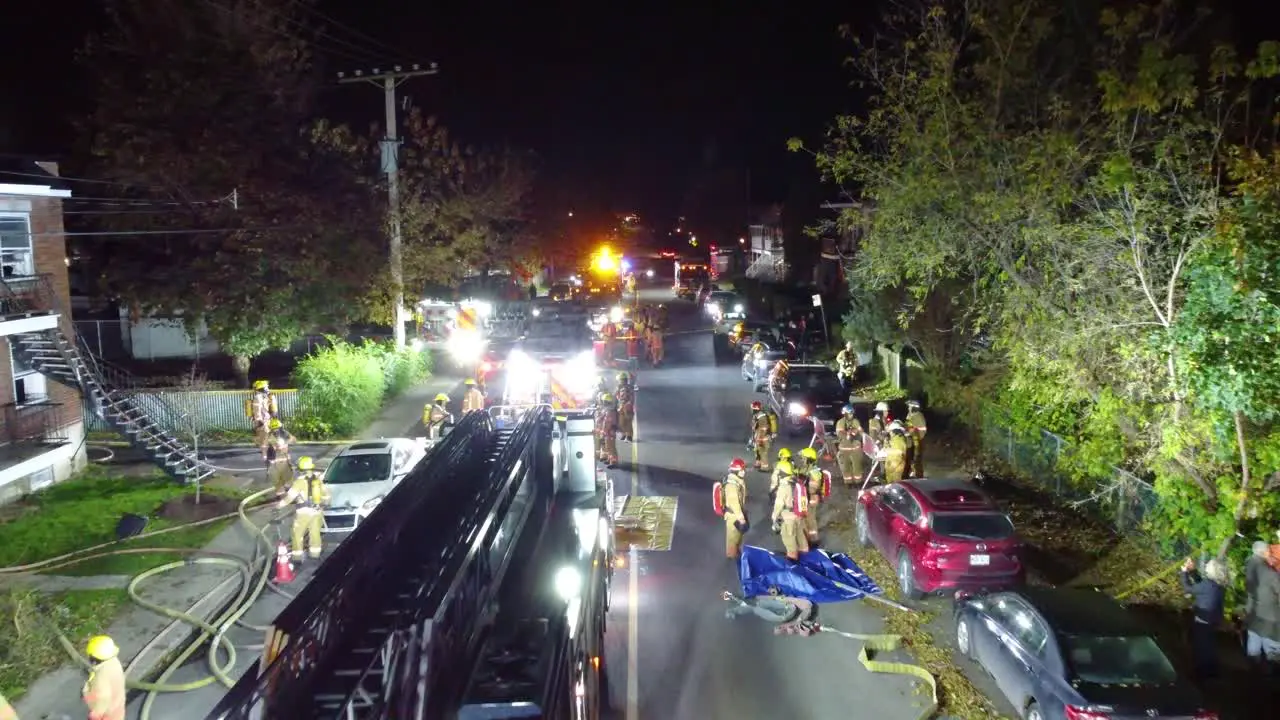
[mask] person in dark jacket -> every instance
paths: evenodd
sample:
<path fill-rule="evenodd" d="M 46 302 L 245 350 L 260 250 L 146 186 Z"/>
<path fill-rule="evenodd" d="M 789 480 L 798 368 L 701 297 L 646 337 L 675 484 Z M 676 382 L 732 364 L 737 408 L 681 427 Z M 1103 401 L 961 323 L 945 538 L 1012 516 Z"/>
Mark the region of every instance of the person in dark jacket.
<path fill-rule="evenodd" d="M 1207 562 L 1202 572 L 1197 569 L 1195 561 L 1188 558 L 1184 564 L 1179 576 L 1182 587 L 1192 598 L 1192 614 L 1190 637 L 1193 662 L 1196 674 L 1202 679 L 1213 678 L 1218 674 L 1218 664 L 1216 634 L 1224 615 L 1226 573 L 1221 562 L 1214 558 Z"/>
<path fill-rule="evenodd" d="M 1256 573 L 1247 602 L 1246 629 L 1246 654 L 1256 669 L 1274 672 L 1280 662 L 1280 545 L 1269 546 L 1265 562 L 1256 568 Z"/>

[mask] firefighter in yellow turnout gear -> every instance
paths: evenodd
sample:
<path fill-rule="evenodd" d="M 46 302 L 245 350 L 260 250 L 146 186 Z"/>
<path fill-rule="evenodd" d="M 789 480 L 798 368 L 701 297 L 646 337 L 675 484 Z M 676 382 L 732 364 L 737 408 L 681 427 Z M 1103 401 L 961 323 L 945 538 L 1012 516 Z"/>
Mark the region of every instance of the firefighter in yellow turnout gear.
<path fill-rule="evenodd" d="M 844 406 L 841 419 L 836 422 L 835 429 L 838 444 L 837 455 L 837 463 L 841 473 L 843 483 L 849 487 L 863 477 L 865 456 L 863 448 L 863 439 L 864 429 L 855 414 L 855 407 L 849 404 Z"/>
<path fill-rule="evenodd" d="M 268 464 L 267 477 L 277 495 L 284 493 L 293 482 L 293 471 L 290 459 L 290 446 L 297 441 L 288 431 L 283 428 L 280 419 L 271 419 L 268 424 L 269 432 L 267 439 L 266 459 Z"/>
<path fill-rule="evenodd" d="M 818 520 L 818 514 L 819 506 L 826 500 L 828 489 L 826 479 L 822 470 L 819 466 L 819 457 L 817 451 L 813 448 L 805 448 L 800 451 L 800 461 L 798 465 L 796 476 L 797 482 L 804 482 L 808 503 L 808 512 L 802 519 L 804 529 L 809 545 L 815 545 L 819 543 Z"/>
<path fill-rule="evenodd" d="M 752 416 L 752 441 L 755 461 L 754 465 L 757 470 L 769 471 L 769 456 L 771 451 L 772 443 L 778 432 L 778 419 L 771 411 L 764 409 L 761 402 L 756 401 L 751 404 Z"/>
<path fill-rule="evenodd" d="M 86 653 L 91 661 L 91 670 L 87 681 L 82 690 L 82 697 L 87 707 L 89 720 L 125 720 L 127 688 L 124 668 L 119 659 L 119 648 L 110 636 L 100 635 L 90 639 L 86 647 Z"/>
<path fill-rule="evenodd" d="M 608 467 L 616 466 L 618 462 L 617 445 L 618 419 L 618 409 L 615 398 L 610 393 L 605 393 L 600 396 L 595 415 L 597 440 L 597 459 Z"/>
<path fill-rule="evenodd" d="M 735 458 L 731 463 L 719 490 L 721 494 L 721 505 L 726 531 L 726 557 L 736 559 L 740 556 L 744 535 L 750 527 L 745 508 L 747 504 L 746 463 L 742 458 Z"/>
<path fill-rule="evenodd" d="M 889 438 L 884 448 L 885 456 L 884 463 L 885 479 L 887 483 L 899 482 L 905 477 L 907 466 L 908 440 L 905 430 L 901 423 L 895 421 L 888 426 Z"/>
<path fill-rule="evenodd" d="M 919 402 L 912 400 L 907 403 L 908 412 L 905 419 L 906 430 L 909 437 L 909 452 L 908 469 L 910 477 L 919 478 L 924 478 L 923 463 L 924 439 L 927 433 L 927 423 Z"/>
<path fill-rule="evenodd" d="M 462 404 L 462 411 L 464 414 L 485 408 L 485 399 L 484 395 L 473 378 L 468 378 L 463 382 L 466 388 L 464 394 Z"/>
<path fill-rule="evenodd" d="M 422 421 L 427 433 L 427 437 L 432 440 L 437 440 L 441 437 L 443 430 L 451 415 L 448 409 L 449 398 L 447 394 L 440 393 L 435 396 L 432 402 L 424 407 Z"/>
<path fill-rule="evenodd" d="M 253 391 L 245 401 L 244 405 L 246 415 L 249 419 L 255 436 L 255 441 L 263 455 L 264 462 L 266 459 L 269 429 L 269 424 L 271 420 L 278 417 L 278 405 L 275 396 L 270 390 L 268 381 L 260 379 L 253 382 Z"/>
<path fill-rule="evenodd" d="M 630 374 L 624 371 L 618 375 L 617 382 L 616 397 L 618 408 L 618 428 L 623 442 L 634 442 L 635 416 L 635 386 Z"/>
<path fill-rule="evenodd" d="M 312 457 L 299 457 L 298 466 L 299 473 L 286 495 L 278 502 L 281 508 L 294 504 L 298 505 L 293 524 L 291 536 L 292 544 L 292 555 L 295 561 L 301 561 L 305 549 L 312 558 L 319 558 L 322 550 L 321 532 L 323 524 L 322 510 L 329 500 L 330 494 L 321 474 L 315 470 Z"/>
<path fill-rule="evenodd" d="M 790 460 L 780 458 L 774 473 L 776 484 L 773 488 L 771 517 L 773 530 L 780 535 L 787 559 L 797 560 L 800 553 L 809 551 L 809 545 L 803 525 L 803 519 L 808 513 L 808 497 L 802 481 L 793 474 Z"/>

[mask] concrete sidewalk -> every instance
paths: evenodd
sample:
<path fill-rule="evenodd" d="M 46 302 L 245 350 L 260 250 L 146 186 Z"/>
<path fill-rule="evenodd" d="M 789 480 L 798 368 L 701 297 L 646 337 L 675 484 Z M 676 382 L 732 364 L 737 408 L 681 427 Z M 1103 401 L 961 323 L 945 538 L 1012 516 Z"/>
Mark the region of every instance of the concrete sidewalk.
<path fill-rule="evenodd" d="M 138 606 L 130 606 L 105 630 L 118 644 L 130 679 L 153 679 L 195 634 L 189 625 L 169 619 Z M 139 589 L 139 594 L 155 603 L 209 620 L 237 595 L 245 581 L 240 572 L 230 565 L 189 565 L 153 578 Z M 235 680 L 258 658 L 266 627 L 314 574 L 318 563 L 303 563 L 295 582 L 277 589 L 269 585 L 237 625 L 226 634 L 237 650 L 235 660 L 224 672 Z M 421 417 L 424 404 L 441 392 L 449 393 L 456 406 L 461 397 L 461 378 L 437 375 L 387 404 L 381 413 L 360 436 L 359 440 L 423 435 Z M 35 681 L 15 706 L 24 720 L 84 717 L 85 708 L 79 694 L 86 672 L 70 664 Z M 151 720 L 202 719 L 224 695 L 227 687 L 215 682 L 197 689 L 159 695 L 150 710 Z M 207 545 L 205 551 L 249 558 L 262 543 L 238 522 Z M 31 584 L 49 590 L 123 586 L 128 581 L 117 576 L 70 578 L 41 576 Z M 196 683 L 209 676 L 207 645 L 165 682 L 169 684 Z M 265 527 L 272 542 L 288 535 L 288 520 L 272 522 L 273 509 L 261 509 L 251 515 L 254 522 Z M 259 471 L 240 476 L 233 482 L 249 490 L 265 488 L 265 475 Z M 142 693 L 133 692 L 127 718 L 141 718 Z M 342 446 L 334 445 L 315 456 L 318 462 L 337 453 Z M 219 661 L 226 663 L 225 653 L 219 653 Z"/>

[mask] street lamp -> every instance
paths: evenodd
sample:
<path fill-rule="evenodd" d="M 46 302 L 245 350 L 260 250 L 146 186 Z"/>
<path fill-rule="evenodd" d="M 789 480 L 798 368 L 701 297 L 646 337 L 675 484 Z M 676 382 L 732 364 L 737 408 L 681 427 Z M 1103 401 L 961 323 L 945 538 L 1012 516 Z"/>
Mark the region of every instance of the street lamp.
<path fill-rule="evenodd" d="M 573 216 L 574 218 L 574 214 L 571 210 L 569 213 L 568 211 L 568 217 L 572 218 Z"/>

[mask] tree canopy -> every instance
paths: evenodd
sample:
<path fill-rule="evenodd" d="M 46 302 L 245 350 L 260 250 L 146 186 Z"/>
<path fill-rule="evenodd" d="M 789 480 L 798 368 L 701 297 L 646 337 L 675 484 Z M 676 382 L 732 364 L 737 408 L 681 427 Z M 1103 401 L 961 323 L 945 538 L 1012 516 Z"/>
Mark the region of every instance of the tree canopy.
<path fill-rule="evenodd" d="M 1280 45 L 1268 42 L 1243 54 L 1209 31 L 1216 26 L 1181 14 L 1172 2 L 1101 3 L 1091 16 L 1045 0 L 928 1 L 895 6 L 872 36 L 855 36 L 852 63 L 872 99 L 866 111 L 836 118 L 815 158 L 821 174 L 873 208 L 848 211 L 843 223 L 864 222 L 866 231 L 847 269 L 854 301 L 848 337 L 916 347 L 928 367 L 931 400 L 969 415 L 997 413 L 1018 432 L 1035 435 L 1045 428 L 1073 441 L 1059 463 L 1082 483 L 1111 477 L 1116 466 L 1151 480 L 1163 502 L 1146 520 L 1160 537 L 1223 550 L 1238 530 L 1263 530 L 1280 519 L 1280 503 L 1264 489 L 1280 465 L 1280 427 L 1275 426 L 1280 374 L 1272 343 L 1280 329 L 1274 282 L 1280 258 L 1274 107 Z"/>

